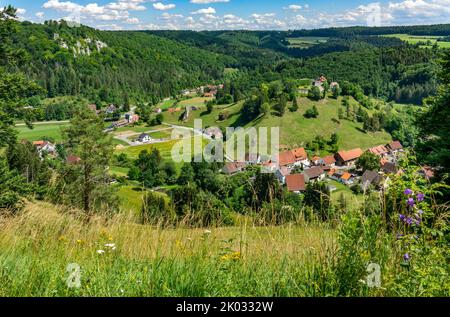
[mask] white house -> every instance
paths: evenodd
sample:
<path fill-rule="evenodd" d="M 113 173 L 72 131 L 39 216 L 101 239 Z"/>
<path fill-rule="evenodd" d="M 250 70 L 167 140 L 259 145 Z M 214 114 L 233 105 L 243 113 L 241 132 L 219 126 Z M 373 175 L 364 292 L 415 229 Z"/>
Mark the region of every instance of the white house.
<path fill-rule="evenodd" d="M 142 143 L 147 143 L 151 141 L 152 139 L 148 134 L 144 133 L 140 135 L 137 140 Z"/>

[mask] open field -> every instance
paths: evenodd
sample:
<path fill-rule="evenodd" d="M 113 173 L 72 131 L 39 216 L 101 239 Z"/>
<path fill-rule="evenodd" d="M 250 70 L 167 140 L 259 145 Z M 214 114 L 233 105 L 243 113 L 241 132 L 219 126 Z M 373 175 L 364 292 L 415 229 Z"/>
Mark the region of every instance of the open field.
<path fill-rule="evenodd" d="M 436 42 L 440 48 L 450 48 L 450 42 L 446 42 L 438 41 L 436 40 L 441 37 L 439 36 L 429 36 L 419 35 L 399 34 L 387 34 L 389 35 L 384 35 L 382 36 L 389 37 L 394 37 L 398 38 L 403 41 L 405 41 L 411 44 L 424 43 L 428 43 L 422 46 L 424 47 L 428 47 L 428 48 L 432 47 Z"/>
<path fill-rule="evenodd" d="M 143 199 L 145 191 L 138 186 L 134 186 L 130 185 L 128 186 L 121 186 L 118 191 L 118 195 L 120 200 L 121 207 L 123 211 L 132 215 L 138 215 L 142 208 L 143 204 Z"/>
<path fill-rule="evenodd" d="M 239 103 L 233 105 L 223 106 L 216 106 L 212 112 L 208 113 L 205 106 L 201 106 L 199 110 L 192 111 L 187 121 L 183 122 L 179 121 L 180 114 L 174 114 L 164 113 L 164 122 L 172 124 L 193 127 L 195 119 L 201 119 L 203 122 L 203 127 L 212 126 L 225 127 L 236 126 L 239 118 L 243 103 L 239 101 Z M 226 120 L 222 121 L 218 121 L 219 113 L 226 111 L 230 113 L 230 117 Z"/>
<path fill-rule="evenodd" d="M 289 38 L 287 39 L 290 44 L 291 49 L 292 48 L 308 48 L 314 45 L 315 45 L 328 42 L 328 37 L 299 37 L 295 38 Z"/>
<path fill-rule="evenodd" d="M 183 100 L 182 100 L 175 105 L 176 101 L 175 99 L 172 99 L 164 101 L 157 105 L 157 107 L 161 108 L 162 110 L 166 110 L 169 108 L 174 107 L 178 107 L 183 108 L 187 106 L 198 106 L 196 107 L 204 106 L 205 101 L 209 101 L 213 99 L 214 98 L 198 97 L 192 97 L 194 98 L 190 98 Z"/>
<path fill-rule="evenodd" d="M 243 122 L 240 115 L 243 103 L 239 103 L 228 107 L 224 109 L 217 107 L 211 113 L 207 113 L 205 110 L 193 111 L 188 121 L 184 122 L 178 121 L 178 116 L 167 114 L 164 115 L 165 122 L 193 127 L 195 119 L 203 119 L 203 127 L 210 126 L 226 127 L 230 126 L 235 127 L 239 126 L 252 127 L 280 127 L 280 143 L 292 146 L 303 146 L 308 142 L 313 140 L 316 135 L 320 135 L 328 139 L 332 133 L 337 133 L 339 137 L 339 145 L 341 149 L 348 149 L 359 147 L 366 149 L 373 146 L 387 143 L 391 140 L 391 136 L 386 132 L 366 133 L 362 130 L 362 124 L 345 120 L 338 120 L 338 107 L 345 108 L 341 106 L 342 99 L 338 98 L 337 100 L 330 98 L 318 102 L 312 101 L 307 98 L 298 98 L 299 110 L 293 114 L 288 109 L 282 118 L 275 113 L 264 116 L 248 123 Z M 317 107 L 319 112 L 319 118 L 308 119 L 303 116 L 306 110 L 314 105 Z M 220 122 L 218 120 L 219 113 L 226 110 L 230 115 L 227 120 Z M 352 98 L 350 103 L 356 103 Z"/>
<path fill-rule="evenodd" d="M 34 125 L 33 129 L 29 129 L 27 126 L 20 126 L 15 128 L 19 133 L 18 138 L 21 140 L 25 140 L 34 141 L 41 140 L 45 137 L 51 138 L 56 141 L 61 141 L 62 137 L 61 130 L 69 125 L 68 123 L 51 123 L 47 124 L 38 124 Z"/>
<path fill-rule="evenodd" d="M 166 230 L 131 223 L 125 216 L 117 215 L 106 222 L 99 216 L 85 223 L 80 217 L 57 211 L 53 205 L 43 203 L 32 203 L 20 216 L 13 218 L 0 218 L 0 296 L 190 296 L 317 296 L 317 286 L 313 281 L 318 278 L 310 273 L 318 268 L 318 257 L 323 255 L 336 243 L 334 230 L 313 226 L 257 227 L 243 224 L 239 227 L 202 229 L 186 229 Z M 80 287 L 68 287 L 67 281 L 70 273 L 66 269 L 73 262 L 81 268 Z"/>

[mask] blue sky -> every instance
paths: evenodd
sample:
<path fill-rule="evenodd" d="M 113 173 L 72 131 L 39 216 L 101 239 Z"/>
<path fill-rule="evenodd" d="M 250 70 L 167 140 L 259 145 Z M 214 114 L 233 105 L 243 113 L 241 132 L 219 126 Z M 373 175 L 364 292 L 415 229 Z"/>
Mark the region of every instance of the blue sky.
<path fill-rule="evenodd" d="M 405 0 L 375 1 L 360 0 L 356 1 L 346 0 L 333 1 L 325 0 L 212 0 L 0 0 L 0 7 L 10 3 L 17 8 L 21 19 L 40 23 L 48 19 L 63 19 L 78 21 L 84 24 L 103 29 L 192 29 L 196 30 L 235 29 L 277 29 L 281 30 L 338 26 L 365 25 L 369 26 L 450 23 L 450 0 Z"/>

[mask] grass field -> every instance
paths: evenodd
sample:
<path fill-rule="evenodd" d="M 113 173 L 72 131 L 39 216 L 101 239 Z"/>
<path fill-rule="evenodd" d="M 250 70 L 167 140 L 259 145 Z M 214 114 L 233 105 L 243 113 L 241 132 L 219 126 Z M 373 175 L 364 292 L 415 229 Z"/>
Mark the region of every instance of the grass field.
<path fill-rule="evenodd" d="M 178 121 L 178 116 L 173 116 L 169 114 L 165 114 L 164 118 L 165 122 L 193 127 L 195 119 L 203 119 L 203 127 L 210 126 L 226 127 L 230 126 L 261 127 L 280 127 L 280 143 L 292 146 L 303 146 L 308 142 L 314 139 L 315 135 L 320 135 L 328 139 L 335 131 L 339 137 L 339 145 L 341 149 L 351 149 L 357 147 L 365 149 L 391 141 L 391 136 L 387 133 L 383 132 L 371 133 L 365 133 L 362 129 L 362 124 L 345 120 L 338 120 L 338 110 L 341 106 L 342 98 L 336 100 L 331 98 L 317 102 L 309 100 L 308 98 L 298 98 L 299 110 L 293 114 L 288 109 L 283 117 L 274 114 L 270 114 L 259 118 L 249 123 L 242 122 L 241 117 L 242 102 L 226 108 L 230 115 L 227 120 L 220 122 L 218 120 L 219 113 L 226 110 L 219 108 L 215 108 L 210 114 L 203 111 L 193 111 L 188 121 L 184 122 Z M 314 119 L 306 119 L 303 115 L 307 109 L 311 108 L 315 104 L 319 112 L 319 117 Z M 352 98 L 350 103 L 357 103 Z"/>
<path fill-rule="evenodd" d="M 384 35 L 382 36 L 390 37 L 394 37 L 398 38 L 403 41 L 407 42 L 411 44 L 415 44 L 424 42 L 428 44 L 421 46 L 426 47 L 431 48 L 436 42 L 440 48 L 450 48 L 450 42 L 446 42 L 438 41 L 436 40 L 441 37 L 437 36 L 412 35 L 404 34 L 387 34 L 389 35 Z"/>
<path fill-rule="evenodd" d="M 56 141 L 61 141 L 62 137 L 61 130 L 69 125 L 68 123 L 51 123 L 47 124 L 38 124 L 34 125 L 33 129 L 29 129 L 27 126 L 20 126 L 15 128 L 19 132 L 18 136 L 20 140 L 25 140 L 34 141 L 41 140 L 45 137 L 51 138 Z"/>
<path fill-rule="evenodd" d="M 287 39 L 290 44 L 291 49 L 292 48 L 308 48 L 314 45 L 315 45 L 328 42 L 328 37 L 299 37 L 295 38 L 289 38 Z"/>
<path fill-rule="evenodd" d="M 201 106 L 199 110 L 195 111 L 191 111 L 191 113 L 187 121 L 183 122 L 179 121 L 179 114 L 174 114 L 164 113 L 164 122 L 172 124 L 193 127 L 195 119 L 202 119 L 203 123 L 203 127 L 212 126 L 224 127 L 235 126 L 238 124 L 240 113 L 243 103 L 241 102 L 234 105 L 223 106 L 219 106 L 215 107 L 211 113 L 207 113 L 205 105 Z M 222 121 L 218 121 L 219 115 L 222 111 L 226 111 L 230 113 L 230 117 L 226 120 Z"/>
<path fill-rule="evenodd" d="M 131 296 L 283 296 L 319 296 L 318 287 L 319 258 L 331 250 L 335 240 L 335 231 L 315 226 L 257 227 L 243 224 L 239 227 L 200 229 L 188 229 L 164 230 L 129 222 L 127 216 L 119 214 L 108 220 L 98 216 L 88 222 L 82 221 L 79 215 L 60 212 L 54 206 L 44 203 L 33 203 L 19 216 L 12 218 L 0 218 L 0 296 L 108 296 L 126 297 Z M 74 263 L 80 268 L 80 287 L 70 287 L 70 271 L 68 265 Z"/>
<path fill-rule="evenodd" d="M 138 186 L 121 186 L 119 189 L 118 194 L 120 201 L 122 210 L 127 213 L 127 212 L 133 215 L 138 215 L 142 208 L 145 190 L 143 190 Z"/>
<path fill-rule="evenodd" d="M 280 117 L 276 115 L 268 115 L 249 124 L 248 126 L 265 127 L 280 127 L 280 135 L 281 143 L 292 146 L 304 146 L 309 141 L 313 140 L 316 135 L 321 135 L 328 140 L 332 133 L 337 133 L 339 137 L 339 145 L 340 149 L 350 149 L 358 147 L 365 149 L 373 146 L 387 143 L 391 140 L 391 136 L 387 133 L 383 132 L 371 133 L 365 133 L 362 129 L 362 124 L 345 120 L 338 120 L 338 110 L 341 105 L 341 99 L 330 99 L 314 102 L 306 98 L 298 98 L 299 110 L 294 113 L 287 110 L 284 116 Z M 308 119 L 303 116 L 306 110 L 312 107 L 315 104 L 319 112 L 318 118 Z"/>

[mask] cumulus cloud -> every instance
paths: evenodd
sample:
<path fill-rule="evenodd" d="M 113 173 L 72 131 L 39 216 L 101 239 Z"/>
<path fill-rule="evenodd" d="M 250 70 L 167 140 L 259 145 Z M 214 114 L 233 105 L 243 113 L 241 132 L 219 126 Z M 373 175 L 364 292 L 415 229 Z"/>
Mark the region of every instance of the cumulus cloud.
<path fill-rule="evenodd" d="M 198 30 L 213 29 L 253 29 L 258 30 L 312 28 L 336 27 L 358 25 L 376 26 L 381 25 L 425 24 L 448 23 L 450 19 L 450 0 L 390 0 L 390 2 L 378 2 L 366 3 L 345 9 L 330 11 L 326 8 L 311 10 L 309 4 L 293 1 L 280 9 L 290 13 L 280 18 L 274 13 L 254 13 L 248 16 L 241 15 L 238 8 L 219 16 L 214 7 L 206 6 L 191 12 L 187 11 L 182 14 L 170 14 L 166 11 L 174 9 L 176 5 L 164 0 L 108 0 L 105 4 L 101 5 L 92 0 L 86 4 L 79 4 L 80 0 L 44 0 L 43 9 L 54 10 L 69 16 L 77 15 L 81 17 L 83 23 L 99 27 L 116 29 L 120 27 L 139 29 L 189 29 Z M 145 4 L 149 2 L 153 3 L 150 7 L 163 12 L 161 16 L 152 19 L 146 18 L 145 22 L 131 16 L 133 11 L 147 11 Z M 202 5 L 231 2 L 230 0 L 190 0 L 191 5 Z M 41 20 L 44 16 L 44 12 L 32 13 Z M 26 11 L 21 11 L 18 16 L 23 17 Z"/>
<path fill-rule="evenodd" d="M 166 5 L 160 2 L 153 4 L 153 8 L 157 10 L 163 10 L 161 11 L 173 9 L 177 6 L 174 4 L 168 4 Z"/>
<path fill-rule="evenodd" d="M 284 8 L 286 10 L 290 10 L 295 12 L 301 10 L 302 8 L 302 6 L 300 5 L 292 4 Z"/>
<path fill-rule="evenodd" d="M 209 8 L 200 9 L 196 11 L 190 13 L 195 15 L 198 14 L 216 14 L 216 10 L 213 8 L 211 7 L 207 7 Z"/>

